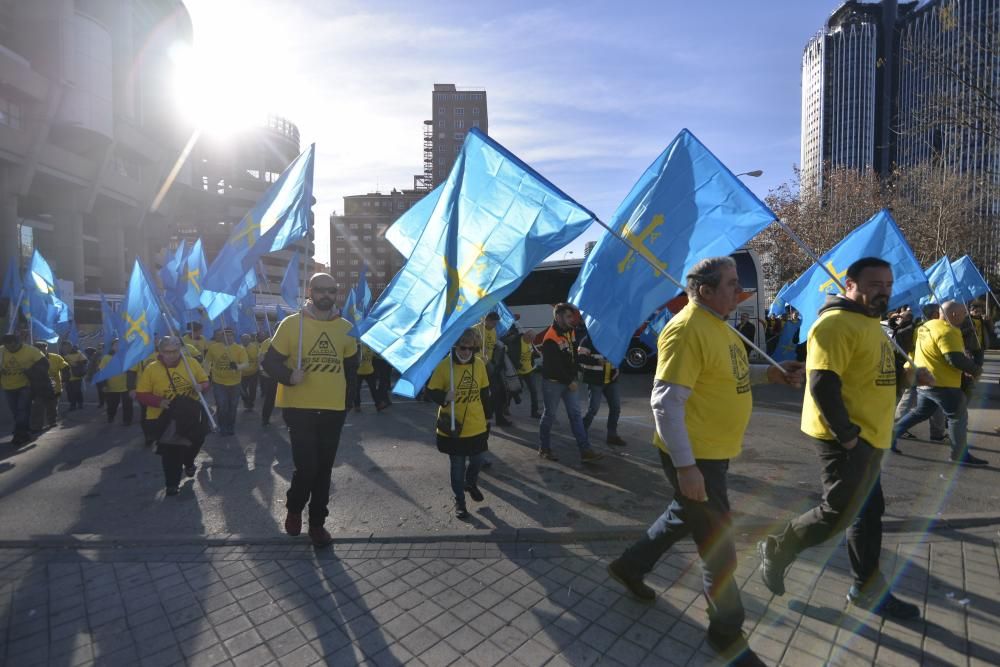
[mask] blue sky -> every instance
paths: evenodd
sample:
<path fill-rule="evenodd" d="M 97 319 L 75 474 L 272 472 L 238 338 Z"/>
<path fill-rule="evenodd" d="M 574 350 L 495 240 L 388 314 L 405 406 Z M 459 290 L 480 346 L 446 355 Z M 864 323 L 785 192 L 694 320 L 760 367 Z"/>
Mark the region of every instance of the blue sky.
<path fill-rule="evenodd" d="M 688 127 L 735 172 L 764 169 L 764 177 L 746 180 L 758 196 L 790 177 L 799 157 L 801 52 L 805 44 L 839 3 L 831 0 L 600 2 L 345 2 L 321 0 L 276 3 L 270 0 L 187 0 L 194 21 L 196 44 L 212 57 L 222 54 L 252 63 L 253 81 L 260 91 L 254 104 L 291 118 L 300 127 L 303 144 L 317 142 L 316 182 L 317 260 L 328 260 L 328 214 L 342 210 L 344 195 L 411 187 L 413 174 L 422 171 L 422 121 L 431 116 L 431 85 L 442 82 L 488 89 L 490 134 L 578 201 L 606 220 L 640 174 L 681 128 Z M 594 228 L 569 248 L 580 257 L 584 241 L 598 237 Z"/>

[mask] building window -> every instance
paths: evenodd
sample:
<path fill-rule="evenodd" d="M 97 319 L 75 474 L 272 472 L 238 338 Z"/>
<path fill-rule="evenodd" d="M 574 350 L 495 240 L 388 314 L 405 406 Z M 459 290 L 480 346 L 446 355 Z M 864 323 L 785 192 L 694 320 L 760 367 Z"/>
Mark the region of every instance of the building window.
<path fill-rule="evenodd" d="M 346 251 L 345 247 L 341 246 L 340 246 L 336 248 L 336 252 L 339 253 L 345 253 Z"/>
<path fill-rule="evenodd" d="M 480 111 L 479 107 L 473 107 L 472 111 L 472 115 L 474 116 L 478 116 L 480 115 Z"/>
<path fill-rule="evenodd" d="M 356 266 L 359 264 L 358 259 L 354 258 L 353 257 L 350 261 L 350 263 L 352 266 Z"/>
<path fill-rule="evenodd" d="M 378 258 L 375 263 L 380 266 L 383 265 L 385 265 L 386 261 L 386 260 L 382 258 Z"/>
<path fill-rule="evenodd" d="M 380 245 L 376 249 L 376 253 L 379 254 L 384 254 L 386 250 L 386 248 L 385 247 Z"/>
<path fill-rule="evenodd" d="M 367 200 L 364 200 L 361 204 L 365 207 L 369 207 L 371 206 L 371 202 Z"/>
<path fill-rule="evenodd" d="M 439 115 L 444 115 L 448 112 L 447 111 L 446 107 L 439 107 L 438 110 Z"/>
<path fill-rule="evenodd" d="M 368 234 L 367 234 L 363 236 L 363 241 L 369 242 L 372 241 L 372 235 Z"/>
<path fill-rule="evenodd" d="M 478 128 L 480 127 L 480 123 L 479 120 L 472 120 L 471 123 L 471 127 Z"/>
<path fill-rule="evenodd" d="M 22 125 L 22 111 L 20 105 L 9 101 L 0 97 L 0 125 L 4 125 L 16 129 L 20 129 Z"/>
<path fill-rule="evenodd" d="M 455 121 L 455 129 L 464 129 L 464 120 L 460 119 Z"/>
<path fill-rule="evenodd" d="M 464 141 L 464 133 L 459 132 L 455 133 L 454 133 L 453 137 L 455 141 L 460 142 Z"/>
<path fill-rule="evenodd" d="M 363 225 L 363 230 L 367 232 L 371 232 L 373 228 L 372 224 L 371 223 L 367 223 Z M 389 202 L 389 206 L 391 207 L 391 202 Z"/>
<path fill-rule="evenodd" d="M 441 139 L 445 139 L 446 137 L 446 133 L 443 132 L 438 134 L 438 138 Z"/>
<path fill-rule="evenodd" d="M 344 278 L 346 274 L 346 272 L 344 271 L 338 271 L 336 275 L 340 278 Z"/>
<path fill-rule="evenodd" d="M 460 107 L 456 107 L 454 110 L 454 115 L 457 116 L 464 116 L 464 108 Z"/>
<path fill-rule="evenodd" d="M 403 201 L 399 201 L 397 204 L 397 209 L 400 210 L 404 210 L 405 208 L 405 202 Z"/>
<path fill-rule="evenodd" d="M 441 129 L 446 129 L 447 127 L 447 121 L 443 119 L 438 121 L 438 127 Z"/>

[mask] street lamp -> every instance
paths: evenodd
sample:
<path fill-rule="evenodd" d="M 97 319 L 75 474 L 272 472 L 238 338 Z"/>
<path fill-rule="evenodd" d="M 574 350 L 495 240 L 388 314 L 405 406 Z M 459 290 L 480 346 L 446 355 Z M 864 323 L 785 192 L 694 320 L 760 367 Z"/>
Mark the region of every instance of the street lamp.
<path fill-rule="evenodd" d="M 562 259 L 565 261 L 567 256 L 567 255 L 571 255 L 575 253 L 573 252 L 575 251 L 569 250 L 565 252 Z"/>
<path fill-rule="evenodd" d="M 758 177 L 762 176 L 764 170 L 757 169 L 751 171 L 743 172 L 735 175 L 738 177 L 743 176 Z"/>

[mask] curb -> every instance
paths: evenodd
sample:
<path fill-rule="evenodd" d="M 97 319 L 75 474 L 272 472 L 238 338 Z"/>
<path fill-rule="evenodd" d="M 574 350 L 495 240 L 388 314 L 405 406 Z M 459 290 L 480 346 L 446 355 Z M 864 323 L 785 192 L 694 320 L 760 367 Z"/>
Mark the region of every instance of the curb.
<path fill-rule="evenodd" d="M 572 544 L 634 540 L 647 528 L 643 524 L 579 530 L 567 527 L 502 529 L 479 533 L 447 532 L 417 534 L 393 531 L 344 533 L 334 534 L 336 544 L 434 544 L 441 543 Z M 294 546 L 287 536 L 278 534 L 258 535 L 227 534 L 210 536 L 175 535 L 138 538 L 96 534 L 75 534 L 71 535 L 45 535 L 27 540 L 0 540 L 0 549 L 81 549 L 147 547 L 179 547 Z M 964 529 L 987 527 L 1000 524 L 1000 515 L 971 515 L 942 517 L 930 520 L 914 518 L 888 519 L 883 522 L 883 532 L 894 534 L 932 534 Z M 733 525 L 739 541 L 763 535 L 775 529 L 777 522 L 755 517 L 737 517 Z"/>

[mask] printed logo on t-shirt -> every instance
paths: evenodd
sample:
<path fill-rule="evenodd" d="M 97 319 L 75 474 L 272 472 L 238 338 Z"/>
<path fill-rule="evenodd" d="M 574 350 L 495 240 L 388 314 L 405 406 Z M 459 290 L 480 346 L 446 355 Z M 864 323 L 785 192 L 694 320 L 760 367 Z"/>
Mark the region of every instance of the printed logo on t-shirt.
<path fill-rule="evenodd" d="M 461 378 L 458 380 L 455 393 L 456 397 L 456 403 L 462 404 L 477 402 L 480 398 L 479 394 L 480 388 L 474 377 L 474 372 L 470 369 L 463 369 Z"/>
<path fill-rule="evenodd" d="M 340 358 L 335 347 L 326 332 L 322 332 L 317 338 L 303 360 L 303 367 L 306 372 L 340 373 L 342 369 Z"/>
<path fill-rule="evenodd" d="M 881 356 L 879 373 L 875 381 L 876 386 L 895 386 L 896 382 L 895 352 L 891 343 L 887 340 L 883 340 L 881 348 Z"/>
<path fill-rule="evenodd" d="M 736 390 L 738 394 L 746 393 L 750 391 L 750 370 L 745 351 L 741 343 L 731 343 L 730 348 L 730 355 L 733 375 L 737 385 Z"/>
<path fill-rule="evenodd" d="M 167 399 L 172 399 L 179 395 L 185 395 L 189 396 L 193 394 L 192 387 L 186 372 L 182 372 L 176 369 L 169 370 L 171 383 L 168 381 L 169 386 L 164 393 Z"/>

